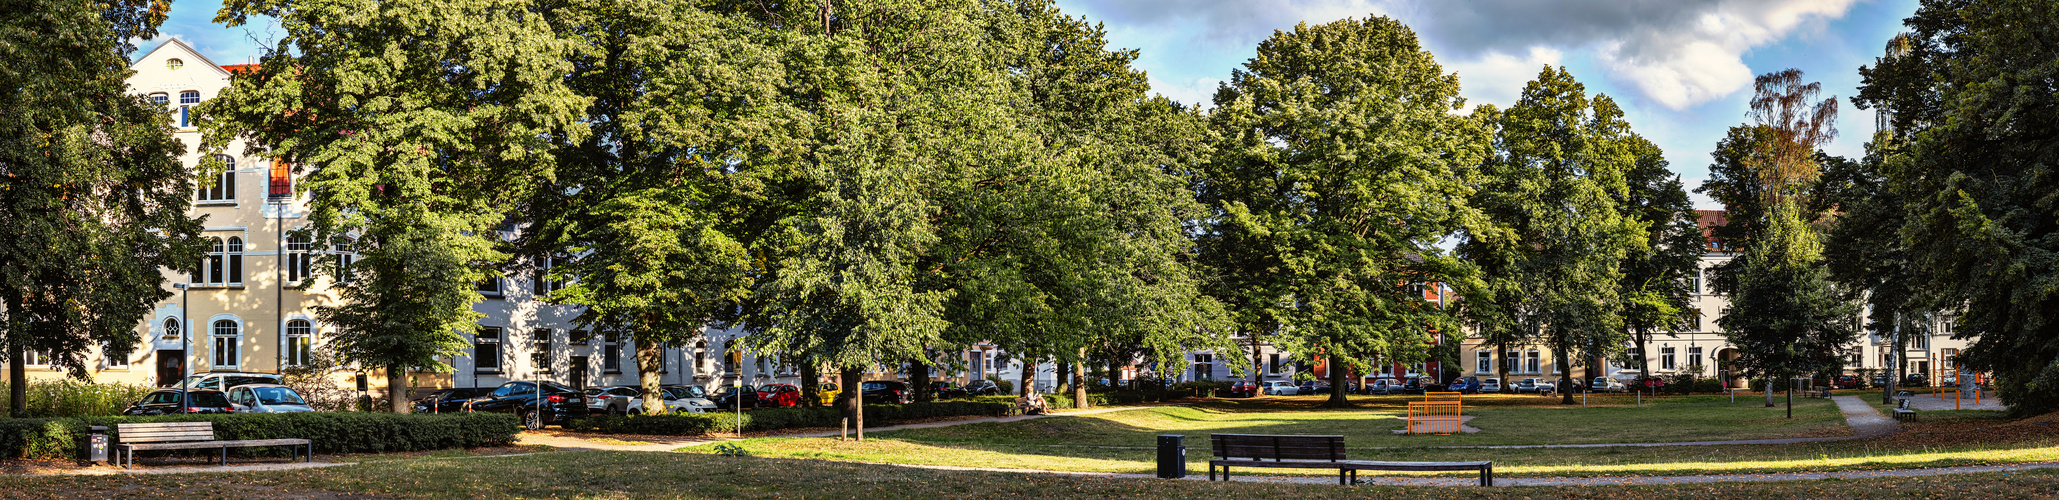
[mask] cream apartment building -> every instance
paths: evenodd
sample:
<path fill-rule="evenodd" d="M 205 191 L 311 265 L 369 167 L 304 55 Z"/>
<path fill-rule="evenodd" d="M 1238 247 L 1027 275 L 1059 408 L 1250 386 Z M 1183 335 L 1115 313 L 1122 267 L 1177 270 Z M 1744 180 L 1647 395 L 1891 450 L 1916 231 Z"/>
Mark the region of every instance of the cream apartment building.
<path fill-rule="evenodd" d="M 1653 375 L 1670 376 L 1697 370 L 1700 377 L 1728 378 L 1727 363 L 1738 356 L 1724 338 L 1716 321 L 1730 305 L 1727 297 L 1714 292 L 1712 270 L 1737 257 L 1736 250 L 1710 237 L 1694 277 L 1690 278 L 1691 305 L 1699 314 L 1692 324 L 1680 331 L 1655 333 L 1643 353 L 1636 352 L 1635 346 L 1627 346 L 1627 359 L 1595 360 L 1602 375 L 1615 375 L 1624 370 L 1637 370 L 1636 357 L 1647 360 Z M 1918 331 L 1903 333 L 1911 338 L 1901 359 L 1910 374 L 1924 374 L 1933 382 L 1957 369 L 1955 358 L 1970 342 L 1951 338 L 1956 319 L 1946 314 L 1922 319 Z M 1511 363 L 1510 377 L 1518 380 L 1532 376 L 1556 381 L 1559 376 L 1550 351 L 1542 346 L 1523 346 L 1498 355 L 1475 336 L 1464 344 L 1465 375 L 1485 377 L 1497 376 L 1495 363 Z M 1872 372 L 1893 367 L 1891 340 L 1878 336 L 1862 336 L 1853 356 L 1845 362 L 1849 374 Z M 1710 227 L 1725 224 L 1723 211 L 1698 210 L 1698 223 L 1707 235 Z M 1579 359 L 1572 371 L 1578 378 L 1585 370 Z M 1862 321 L 1870 321 L 1870 310 L 1862 310 Z M 1731 383 L 1744 383 L 1734 378 Z"/>

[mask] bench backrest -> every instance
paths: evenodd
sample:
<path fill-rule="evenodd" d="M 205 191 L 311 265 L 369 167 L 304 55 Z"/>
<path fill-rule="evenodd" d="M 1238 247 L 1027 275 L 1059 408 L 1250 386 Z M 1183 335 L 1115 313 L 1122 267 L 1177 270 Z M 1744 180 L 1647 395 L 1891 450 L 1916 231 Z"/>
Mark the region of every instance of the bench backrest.
<path fill-rule="evenodd" d="M 1343 435 L 1267 435 L 1211 434 L 1212 449 L 1216 457 L 1228 459 L 1317 460 L 1337 461 L 1346 459 Z"/>
<path fill-rule="evenodd" d="M 117 426 L 117 439 L 123 443 L 144 443 L 198 441 L 216 441 L 210 421 L 197 422 L 135 423 L 122 423 Z"/>

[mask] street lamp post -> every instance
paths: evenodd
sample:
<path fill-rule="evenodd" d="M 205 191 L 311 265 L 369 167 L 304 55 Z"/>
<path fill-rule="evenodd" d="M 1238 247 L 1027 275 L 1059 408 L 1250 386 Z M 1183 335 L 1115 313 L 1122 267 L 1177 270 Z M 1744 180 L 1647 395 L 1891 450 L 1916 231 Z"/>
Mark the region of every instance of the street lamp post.
<path fill-rule="evenodd" d="M 190 406 L 190 395 L 187 390 L 187 384 L 192 372 L 191 362 L 192 357 L 190 352 L 192 331 L 189 323 L 190 285 L 186 283 L 174 283 L 173 286 L 181 292 L 181 299 L 180 328 L 185 331 L 181 333 L 182 351 L 180 388 L 182 403 L 180 407 L 180 412 L 185 412 Z"/>

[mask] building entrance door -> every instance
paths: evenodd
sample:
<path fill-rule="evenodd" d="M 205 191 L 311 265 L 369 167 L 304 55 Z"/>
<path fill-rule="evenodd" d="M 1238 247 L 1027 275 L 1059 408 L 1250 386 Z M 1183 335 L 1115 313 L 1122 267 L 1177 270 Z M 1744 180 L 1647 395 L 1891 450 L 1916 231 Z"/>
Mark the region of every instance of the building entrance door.
<path fill-rule="evenodd" d="M 573 356 L 570 371 L 571 385 L 576 389 L 583 390 L 587 388 L 589 358 L 586 356 Z"/>
<path fill-rule="evenodd" d="M 156 354 L 158 379 L 157 384 L 161 387 L 167 387 L 177 384 L 184 374 L 185 350 L 158 350 Z"/>

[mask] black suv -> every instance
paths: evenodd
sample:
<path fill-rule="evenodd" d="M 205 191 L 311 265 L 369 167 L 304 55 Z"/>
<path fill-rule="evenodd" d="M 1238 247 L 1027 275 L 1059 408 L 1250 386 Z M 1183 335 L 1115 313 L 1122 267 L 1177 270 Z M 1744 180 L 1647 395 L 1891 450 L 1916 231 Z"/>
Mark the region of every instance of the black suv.
<path fill-rule="evenodd" d="M 131 405 L 123 414 L 133 416 L 175 414 L 215 414 L 234 413 L 234 408 L 223 392 L 212 390 L 193 390 L 189 392 L 176 389 L 163 389 L 150 392 L 141 400 Z"/>
<path fill-rule="evenodd" d="M 986 396 L 1003 395 L 999 386 L 994 382 L 990 380 L 979 380 L 971 383 L 966 386 L 965 391 L 972 396 Z"/>
<path fill-rule="evenodd" d="M 490 393 L 467 400 L 463 407 L 468 411 L 514 413 L 521 417 L 523 427 L 533 430 L 555 423 L 561 425 L 571 420 L 587 416 L 589 412 L 584 395 L 579 391 L 551 382 L 511 381 L 493 389 Z"/>
<path fill-rule="evenodd" d="M 867 404 L 905 404 L 911 395 L 908 387 L 905 383 L 898 381 L 884 380 L 886 381 L 865 381 L 861 383 L 862 403 Z"/>
<path fill-rule="evenodd" d="M 721 392 L 706 397 L 715 403 L 717 409 L 733 410 L 737 408 L 737 404 L 741 403 L 743 408 L 754 409 L 760 406 L 757 389 L 750 385 L 720 387 Z M 738 401 L 741 394 L 741 401 Z"/>
<path fill-rule="evenodd" d="M 435 391 L 423 397 L 412 401 L 413 413 L 438 413 L 463 411 L 464 405 L 472 399 L 490 393 L 494 388 L 448 388 Z"/>

